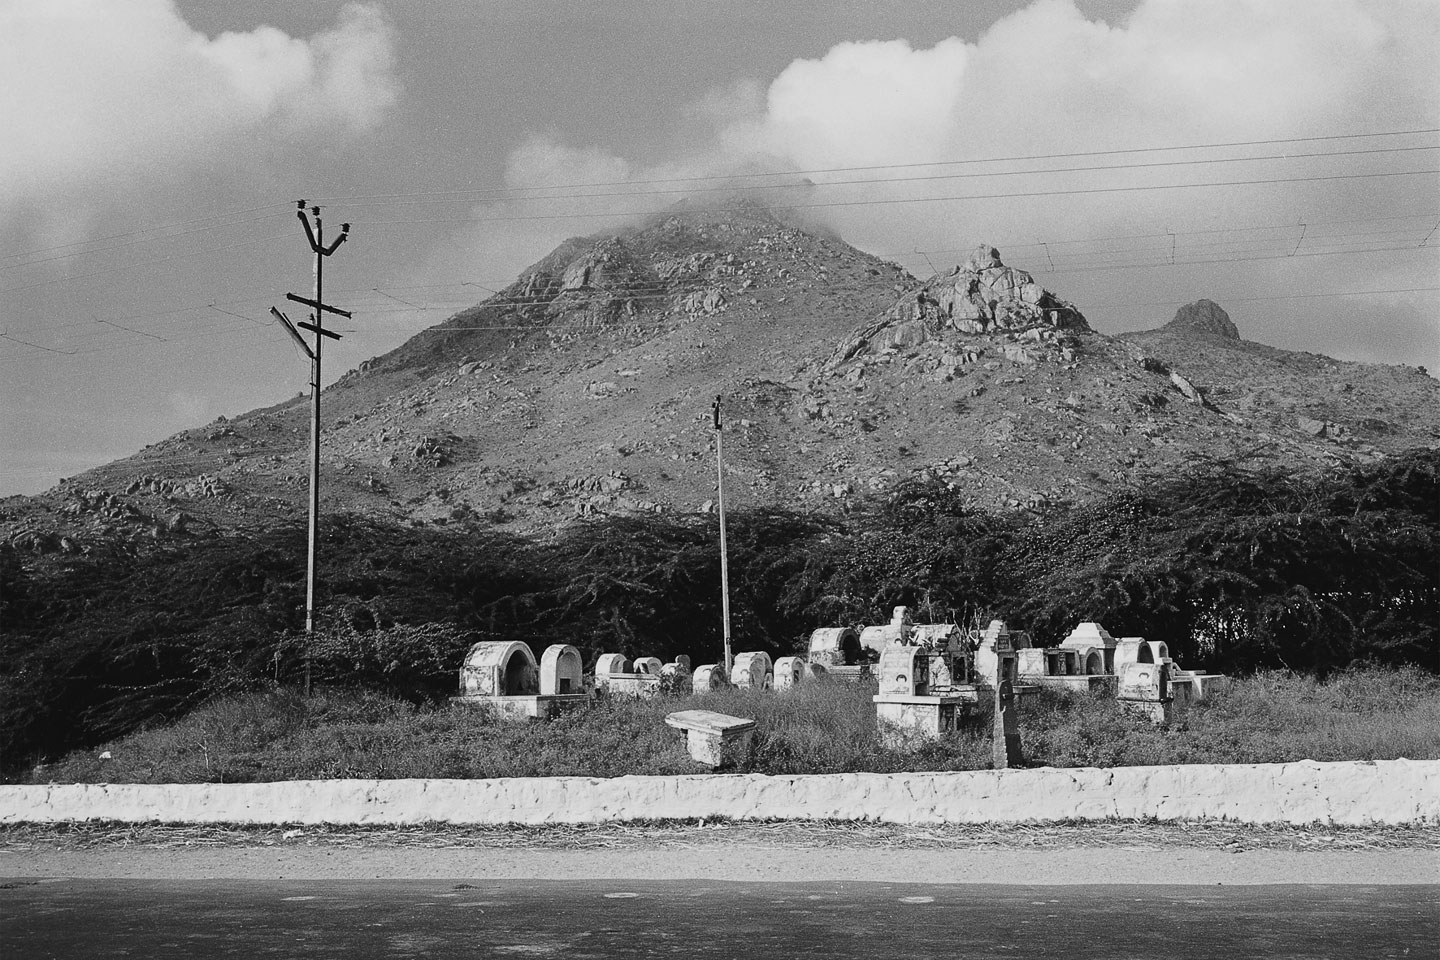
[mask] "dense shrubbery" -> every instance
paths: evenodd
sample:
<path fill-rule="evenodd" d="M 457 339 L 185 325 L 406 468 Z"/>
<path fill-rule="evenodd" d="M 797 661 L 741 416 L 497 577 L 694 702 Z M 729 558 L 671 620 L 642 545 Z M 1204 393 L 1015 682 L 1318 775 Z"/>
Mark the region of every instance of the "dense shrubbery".
<path fill-rule="evenodd" d="M 1376 466 L 1299 480 L 1278 472 L 1257 474 L 1215 473 L 1161 483 L 1145 491 L 1115 497 L 1030 527 L 1006 556 L 1016 583 L 1031 585 L 1027 597 L 1014 592 L 1016 617 L 1043 636 L 1058 633 L 1080 618 L 1101 620 L 1112 633 L 1165 639 L 1181 663 L 1201 660 L 1230 672 L 1274 665 L 1323 674 L 1357 660 L 1416 663 L 1440 669 L 1440 582 L 1440 491 L 1437 453 L 1424 452 Z"/>
<path fill-rule="evenodd" d="M 553 642 L 575 643 L 591 659 L 602 650 L 712 661 L 719 655 L 721 623 L 716 521 L 702 518 L 617 518 L 582 524 L 544 541 L 529 541 L 481 527 L 417 529 L 344 516 L 327 520 L 321 553 L 323 605 L 313 646 L 302 643 L 304 536 L 299 527 L 197 541 L 130 558 L 99 554 L 66 558 L 55 568 L 26 565 L 11 547 L 0 548 L 0 754 L 9 768 L 74 745 L 111 738 L 154 718 L 175 717 L 218 695 L 296 679 L 308 653 L 316 681 L 367 686 L 416 702 L 450 693 L 465 647 L 479 639 L 525 639 L 538 651 Z M 1320 675 L 1358 660 L 1440 667 L 1440 590 L 1436 578 L 1440 546 L 1440 454 L 1426 450 L 1373 466 L 1303 480 L 1280 473 L 1207 472 L 1170 480 L 1046 516 L 985 514 L 965 508 L 962 492 L 936 483 L 906 486 L 842 519 L 766 510 L 732 515 L 730 528 L 733 629 L 739 648 L 791 653 L 816 626 L 884 620 L 893 604 L 909 604 L 926 620 L 999 615 L 1044 642 L 1056 642 L 1080 619 L 1100 620 L 1112 633 L 1164 639 L 1181 662 L 1230 672 L 1281 666 Z"/>

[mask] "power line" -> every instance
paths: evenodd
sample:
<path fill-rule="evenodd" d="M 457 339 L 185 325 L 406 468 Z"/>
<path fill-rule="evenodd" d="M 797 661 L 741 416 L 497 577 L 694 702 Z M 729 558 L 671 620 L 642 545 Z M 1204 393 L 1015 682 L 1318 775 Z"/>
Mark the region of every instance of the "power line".
<path fill-rule="evenodd" d="M 138 261 L 86 273 L 0 288 L 0 294 L 17 292 L 118 273 L 138 267 L 173 262 L 179 260 L 237 249 L 259 243 L 268 243 L 285 238 L 276 235 L 235 242 L 226 246 L 194 250 L 188 253 L 171 254 L 147 260 Z"/>
<path fill-rule="evenodd" d="M 982 199 L 1023 198 L 1101 193 L 1118 193 L 1155 190 L 1341 180 L 1434 174 L 1435 170 L 1389 171 L 1302 177 L 1292 177 L 1176 184 L 1138 185 L 1115 187 L 1080 188 L 936 197 L 887 198 L 836 201 L 821 201 L 773 205 L 778 209 L 798 209 L 908 203 L 953 202 Z M 647 215 L 655 211 L 543 214 L 359 221 L 373 226 L 429 223 L 543 221 L 582 219 L 608 219 Z M 3 288 L 0 293 L 16 292 L 113 274 L 135 268 L 203 255 L 212 251 L 197 250 L 120 265 L 74 276 L 61 277 Z M 284 238 L 267 236 L 239 242 L 215 250 L 229 250 Z M 262 217 L 248 223 L 270 219 Z"/>
<path fill-rule="evenodd" d="M 1292 222 L 1230 226 L 1219 228 L 1199 228 L 1161 233 L 1112 235 L 1098 237 L 1027 239 L 1016 238 L 995 240 L 992 244 L 1008 250 L 1023 249 L 1040 249 L 1047 245 L 1073 245 L 1135 239 L 1155 239 L 1176 236 L 1183 237 L 1221 233 L 1295 229 L 1304 223 L 1311 227 L 1421 219 L 1440 221 L 1440 211 L 1398 215 L 1325 220 L 1298 217 Z M 915 254 L 968 253 L 972 247 L 952 247 L 894 251 L 877 251 L 869 254 L 886 260 Z M 459 285 L 463 283 L 471 283 L 496 292 L 492 287 L 509 285 L 514 279 L 484 281 L 466 281 L 432 284 L 390 285 L 389 289 L 402 291 Z M 163 311 L 150 311 L 113 318 L 117 320 L 139 320 L 191 312 L 197 307 L 187 306 Z M 342 288 L 341 293 L 365 292 L 374 288 Z M 254 298 L 250 300 L 228 301 L 227 306 L 260 301 Z M 96 273 L 72 278 L 60 278 L 57 282 L 82 279 L 100 274 Z M 207 305 L 218 310 L 215 300 Z M 104 272 L 117 272 L 121 267 Z M 11 332 L 28 332 L 24 329 L 15 330 Z"/>
<path fill-rule="evenodd" d="M 1031 176 L 1068 173 L 1113 171 L 1250 162 L 1287 161 L 1321 158 L 1431 151 L 1440 149 L 1440 144 L 1304 153 L 1284 153 L 1245 157 L 1204 158 L 1133 163 L 935 174 L 922 176 L 880 177 L 799 183 L 787 182 L 750 185 L 746 190 L 777 190 L 814 189 L 844 186 L 917 183 L 941 180 L 978 179 L 1007 176 Z M 689 186 L 660 189 L 624 190 L 601 193 L 571 193 L 519 198 L 527 202 L 546 200 L 573 200 L 706 193 L 734 192 L 734 185 L 723 184 L 716 186 Z M 406 206 L 477 201 L 450 199 L 406 200 Z M 353 207 L 384 206 L 395 201 L 352 201 Z"/>
<path fill-rule="evenodd" d="M 1161 190 L 1267 185 L 1414 176 L 1436 176 L 1440 169 L 1412 170 L 1216 181 L 1189 183 L 1080 188 L 905 198 L 882 198 L 855 200 L 773 204 L 770 208 L 788 210 L 1001 199 L 1031 198 L 1093 194 L 1117 194 Z M 356 221 L 370 226 L 442 223 L 473 223 L 599 219 L 618 219 L 647 216 L 657 211 L 631 210 L 593 213 L 542 214 L 437 218 L 424 218 Z M 684 213 L 720 213 L 723 207 L 693 208 Z"/>
<path fill-rule="evenodd" d="M 545 332 L 551 330 L 596 329 L 596 324 L 582 321 L 543 321 L 529 324 L 491 324 L 439 325 L 422 329 L 416 333 L 434 332 L 517 331 Z M 1217 295 L 1213 298 L 1230 303 L 1295 300 L 1407 293 L 1436 292 L 1440 287 L 1400 287 L 1252 297 Z M 833 317 L 833 313 L 816 314 L 770 309 L 764 316 L 743 318 L 731 313 L 710 315 L 704 319 L 732 323 L 737 321 L 767 323 L 797 319 L 821 319 Z M 98 349 L 63 351 L 25 342 L 5 334 L 0 334 L 4 338 L 53 353 L 69 356 L 107 352 L 117 349 L 154 346 L 153 344 L 139 341 Z M 1157 301 L 1133 301 L 1082 305 L 1084 311 L 1167 304 L 1178 302 L 1174 299 Z M 197 331 L 191 336 L 164 339 L 166 343 L 212 336 L 211 331 Z M 260 334 L 262 330 L 234 325 L 230 333 Z M 396 325 L 371 325 L 366 327 L 350 328 L 349 332 L 358 332 L 368 329 L 397 329 Z M 21 358 L 0 358 L 0 362 L 23 362 Z"/>
<path fill-rule="evenodd" d="M 544 190 L 571 190 L 601 187 L 638 186 L 746 180 L 888 170 L 920 169 L 951 166 L 1087 158 L 1182 151 L 1342 141 L 1424 135 L 1440 132 L 1440 127 L 1239 141 L 1215 141 L 1174 145 L 972 158 L 904 163 L 847 166 L 747 173 L 735 173 L 632 180 L 611 180 L 523 187 L 355 195 L 324 198 L 319 202 L 351 202 L 362 204 L 379 200 L 395 200 L 453 196 L 458 203 L 486 199 L 484 193 L 495 199 L 571 199 L 563 196 L 539 197 L 514 196 Z M 118 240 L 130 241 L 82 253 L 102 252 L 119 246 L 169 239 L 197 231 L 165 234 L 173 229 L 225 221 L 241 224 L 277 217 L 284 204 L 270 203 L 98 237 L 0 255 L 0 259 L 17 259 Z M 1159 165 L 1333 156 L 1366 153 L 1432 149 L 1429 145 L 1296 154 L 1280 154 L 1269 157 L 1203 158 L 1185 161 L 1165 161 Z M 71 253 L 56 257 L 5 266 L 0 269 L 36 264 L 81 254 Z M 1014 173 L 1070 172 L 1064 167 L 1046 170 L 1001 172 L 984 175 L 1008 175 Z M 274 208 L 276 214 L 239 221 L 234 218 Z M 1152 164 L 1120 164 L 1113 167 L 1073 169 L 1125 169 Z M 850 182 L 859 183 L 892 182 L 884 177 Z M 899 182 L 933 178 L 894 178 Z"/>
<path fill-rule="evenodd" d="M 1251 224 L 1215 229 L 1202 228 L 1162 233 L 1060 239 L 1032 242 L 1017 239 L 999 242 L 1008 249 L 1036 248 L 1044 244 L 1076 246 L 1123 240 L 1216 236 L 1226 233 L 1242 234 L 1268 230 L 1296 230 L 1302 223 Z M 174 323 L 197 310 L 208 309 L 254 323 L 268 324 L 269 320 L 258 320 L 224 309 L 218 301 L 211 300 L 203 304 L 196 304 L 160 311 L 150 311 L 112 317 L 110 321 L 149 320 L 159 317 L 175 317 Z M 1115 265 L 1115 257 L 1130 255 L 1126 250 L 1098 250 L 1091 253 L 1075 252 L 1059 253 L 1049 259 L 1060 258 L 1061 265 L 1072 268 L 1064 271 L 1052 270 L 1047 272 L 1072 272 Z M 641 297 L 651 290 L 661 291 L 665 295 L 683 295 L 687 289 L 706 289 L 714 282 L 701 278 L 689 282 L 651 281 L 629 285 L 626 291 L 630 296 Z M 1440 215 L 1428 212 L 1407 215 L 1303 221 L 1314 227 L 1339 226 L 1432 218 Z M 1353 232 L 1311 235 L 1311 245 L 1353 245 L 1361 242 L 1363 238 L 1390 237 L 1390 233 Z M 391 290 L 408 291 L 441 287 L 476 286 L 493 294 L 491 303 L 501 292 L 479 281 L 453 281 L 448 283 L 400 286 L 391 286 Z M 349 288 L 340 293 L 372 292 L 415 310 L 431 311 L 439 308 L 432 304 L 418 305 L 373 286 Z M 13 334 L 48 332 L 86 325 L 85 320 L 48 324 L 44 327 L 10 328 L 7 332 Z M 1245 243 L 1257 251 L 1265 251 L 1267 241 L 1260 239 L 1261 246 L 1253 246 L 1252 241 L 1241 238 L 1210 244 L 1199 244 L 1188 241 L 1183 246 L 1190 251 L 1214 245 L 1224 247 Z M 548 302 L 549 294 L 540 297 L 505 296 L 498 302 L 518 305 Z M 1366 253 L 1408 249 L 1405 245 L 1387 245 L 1378 248 L 1336 252 Z M 942 247 L 926 251 L 907 251 L 889 256 L 907 257 L 915 253 L 946 252 Z M 225 307 L 259 302 L 261 297 L 226 302 Z M 1274 258 L 1241 256 L 1228 258 L 1224 262 Z M 767 289 L 771 284 L 752 285 L 753 290 Z M 847 289 L 841 283 L 831 282 L 832 289 Z M 462 308 L 474 302 L 454 301 Z M 856 288 L 869 288 L 869 282 L 863 282 Z M 1306 253 L 1329 253 L 1307 249 Z M 857 250 L 859 257 L 869 256 Z M 955 250 L 965 250 L 970 248 L 947 248 Z"/>
<path fill-rule="evenodd" d="M 1275 230 L 1294 230 L 1306 225 L 1313 228 L 1362 223 L 1389 222 L 1408 220 L 1440 220 L 1440 212 L 1423 212 L 1409 214 L 1324 220 L 1302 217 L 1290 221 L 1262 224 L 1251 224 L 1213 228 L 1200 228 L 1144 234 L 1126 234 L 1094 237 L 1030 239 L 1015 238 L 995 240 L 990 244 L 1007 250 L 1026 249 L 1040 249 L 1045 246 L 1075 245 L 1139 239 L 1154 239 Z M 430 284 L 388 285 L 389 290 L 408 291 L 467 285 L 474 285 L 493 293 L 514 282 L 515 278 L 502 279 L 457 281 Z M 974 246 L 871 252 L 869 256 L 891 260 L 918 254 L 969 253 Z M 192 312 L 197 306 L 186 306 L 162 311 L 150 311 L 116 317 L 117 320 L 136 320 Z M 375 287 L 349 287 L 337 292 L 346 294 L 371 292 Z M 259 302 L 261 298 L 251 298 L 246 300 L 225 301 L 230 306 Z M 1351 234 L 1325 235 L 1345 238 Z M 211 301 L 206 305 L 216 308 L 216 301 Z"/>
<path fill-rule="evenodd" d="M 1042 248 L 1045 244 L 1060 245 L 1073 245 L 1120 240 L 1166 238 L 1172 236 L 1184 237 L 1232 232 L 1254 232 L 1268 230 L 1295 230 L 1305 223 L 1312 227 L 1419 219 L 1428 220 L 1440 218 L 1440 211 L 1399 215 L 1322 220 L 1303 218 L 1278 223 L 1242 225 L 1219 228 L 1200 228 L 1149 234 L 1135 234 L 1042 240 L 1004 239 L 993 241 L 991 245 L 1010 250 L 1017 249 Z M 388 285 L 388 289 L 402 291 L 421 290 L 468 285 L 474 285 L 498 295 L 498 288 L 512 284 L 528 275 L 522 273 L 518 278 L 457 281 L 430 284 Z M 965 247 L 915 249 L 902 251 L 883 251 L 869 252 L 856 249 L 862 255 L 886 260 L 918 253 L 968 253 L 975 249 L 972 245 Z M 345 293 L 359 293 L 371 288 L 354 287 L 341 290 Z M 1326 236 L 1350 236 L 1343 234 Z"/>
<path fill-rule="evenodd" d="M 1211 298 L 1231 303 L 1309 299 L 1440 291 L 1440 286 L 1408 287 L 1254 297 L 1237 297 L 1220 295 Z M 554 329 L 595 329 L 595 324 L 580 322 L 559 322 L 552 321 L 527 324 L 504 324 L 449 326 L 426 328 L 440 332 L 465 331 L 502 331 L 525 330 L 541 332 Z M 1133 301 L 1082 305 L 1085 311 L 1100 309 L 1173 304 L 1178 299 L 1155 301 Z M 813 319 L 833 316 L 833 313 L 817 314 L 795 314 L 782 312 L 752 319 L 756 322 L 770 322 L 798 317 Z M 713 314 L 703 319 L 722 321 L 737 319 L 726 314 Z"/>
<path fill-rule="evenodd" d="M 1065 274 L 1099 272 L 1116 269 L 1138 269 L 1242 262 L 1416 250 L 1412 245 L 1312 251 L 1295 254 L 1252 255 L 1164 261 L 1117 262 L 1113 259 L 1094 261 L 1043 272 L 1050 274 Z M 457 307 L 456 315 L 470 308 L 543 306 L 552 302 L 549 296 L 514 296 L 492 291 L 493 296 L 479 303 L 456 301 L 441 305 L 368 307 L 362 303 L 357 311 L 367 315 L 445 310 Z M 673 286 L 646 285 L 617 292 L 627 299 L 642 302 L 683 298 L 689 292 L 711 289 L 714 281 L 701 280 Z M 221 309 L 212 303 L 173 310 L 170 314 L 189 314 L 196 310 L 209 309 L 264 328 L 270 324 L 235 312 Z M 834 293 L 861 292 L 874 289 L 873 283 L 866 281 L 824 282 L 826 290 Z M 729 290 L 730 296 L 791 290 L 795 285 L 783 282 L 766 282 L 741 290 Z M 170 342 L 177 342 L 208 334 L 210 328 L 195 329 L 191 327 L 192 336 L 162 337 L 138 329 L 133 332 Z M 121 347 L 104 347 L 66 351 L 44 348 L 67 355 L 97 353 Z M 449 327 L 445 329 L 530 329 L 528 325 L 487 325 L 483 327 Z M 50 328 L 61 329 L 87 325 L 82 320 Z M 391 299 L 396 299 L 376 287 L 372 290 Z M 39 347 L 11 337 L 16 342 Z"/>
<path fill-rule="evenodd" d="M 1331 236 L 1310 234 L 1304 245 L 1307 252 L 1334 247 L 1354 247 L 1358 245 L 1393 244 L 1420 249 L 1419 235 L 1413 230 Z M 1249 250 L 1264 251 L 1283 243 L 1292 254 L 1299 253 L 1291 237 L 1244 238 L 1175 244 L 1175 252 L 1192 255 L 1211 250 L 1241 253 Z M 1105 263 L 1115 257 L 1142 255 L 1156 251 L 1157 244 L 1149 244 L 1071 253 L 1056 253 L 1051 260 L 1051 269 L 1037 268 L 1033 272 L 1042 274 L 1054 271 L 1054 266 L 1078 263 Z M 1172 257 L 1171 244 L 1165 244 L 1164 256 Z M 930 251 L 917 250 L 910 253 L 923 256 Z"/>
<path fill-rule="evenodd" d="M 169 240 L 217 229 L 212 223 L 177 232 L 169 232 L 156 236 L 147 236 L 119 243 L 37 259 L 25 260 L 0 266 L 0 270 L 9 270 L 38 265 L 78 256 L 95 254 L 139 243 Z M 98 241 L 79 241 L 31 252 L 6 255 L 5 259 L 18 259 L 39 252 L 49 252 L 79 245 L 102 242 Z M 232 221 L 222 226 L 236 226 L 276 219 L 279 213 L 265 216 Z M 161 227 L 115 235 L 109 239 L 118 239 L 171 228 Z M 216 218 L 203 218 L 195 221 L 186 221 L 176 226 L 205 222 Z"/>
<path fill-rule="evenodd" d="M 761 292 L 792 289 L 795 283 L 814 282 L 823 284 L 825 289 L 836 292 L 873 290 L 877 281 L 857 280 L 836 281 L 816 276 L 792 282 L 765 281 L 736 289 L 732 281 L 728 290 L 725 279 L 704 277 L 680 281 L 653 280 L 602 289 L 617 299 L 635 300 L 678 299 L 692 292 L 720 289 L 732 297 Z M 549 292 L 527 295 L 508 294 L 472 281 L 463 281 L 460 285 L 478 286 L 491 292 L 493 296 L 473 306 L 527 306 L 546 305 L 564 295 Z M 1367 253 L 1419 249 L 1412 244 L 1337 250 L 1313 250 L 1298 254 L 1286 253 L 1284 257 Z M 1090 264 L 1103 266 L 1114 262 L 1113 258 L 1092 256 L 1083 263 L 1074 265 L 1067 271 L 1032 271 L 1041 274 L 1081 270 Z M 1250 248 L 1257 252 L 1252 256 L 1225 257 L 1224 262 L 1237 262 L 1254 259 L 1273 259 L 1262 252 L 1273 248 L 1273 244 Z M 1166 261 L 1165 266 L 1215 262 L 1211 259 Z M 389 306 L 364 309 L 365 313 L 405 312 Z M 1336 238 L 1330 245 L 1338 243 L 1351 248 L 1362 241 Z M 1228 241 L 1218 244 L 1199 244 L 1184 249 L 1205 248 L 1211 246 L 1229 246 L 1238 241 Z M 571 292 L 583 299 L 594 292 L 582 288 Z M 1112 251 L 1119 256 L 1133 255 L 1136 251 Z M 395 299 L 381 290 L 375 289 L 381 295 Z"/>
<path fill-rule="evenodd" d="M 113 321 L 100 318 L 93 318 L 96 323 L 108 325 L 158 341 L 165 342 L 165 338 L 159 336 L 154 334 L 117 323 Z"/>
<path fill-rule="evenodd" d="M 1054 271 L 1055 274 L 1068 274 L 1086 272 L 1096 272 L 1113 269 L 1127 269 L 1219 264 L 1274 260 L 1303 259 L 1314 257 L 1378 253 L 1416 250 L 1414 246 L 1408 245 L 1377 247 L 1355 250 L 1343 250 L 1290 253 L 1267 256 L 1234 257 L 1157 263 L 1139 263 L 1111 266 L 1107 265 L 1089 266 L 1080 266 Z"/>
<path fill-rule="evenodd" d="M 42 345 L 31 343 L 13 336 L 7 333 L 0 333 L 0 339 L 8 340 L 19 344 L 55 354 L 66 355 L 74 355 L 77 351 L 64 351 Z"/>
<path fill-rule="evenodd" d="M 1242 297 L 1220 295 L 1214 299 L 1223 300 L 1227 303 L 1260 302 L 1313 299 L 1420 292 L 1440 292 L 1440 286 L 1428 286 L 1426 287 L 1404 287 L 1376 289 L 1320 292 L 1316 293 Z M 1086 306 L 1086 310 L 1106 309 L 1145 306 L 1158 306 L 1176 303 L 1178 299 L 1092 304 Z"/>
<path fill-rule="evenodd" d="M 506 188 L 511 191 L 526 190 L 569 189 L 627 185 L 648 185 L 664 183 L 690 183 L 719 180 L 761 179 L 769 177 L 818 175 L 828 173 L 846 173 L 876 170 L 901 170 L 953 165 L 1112 156 L 1125 154 L 1271 145 L 1418 135 L 1440 132 L 1440 127 L 1392 131 L 1383 131 L 1290 138 L 1278 138 L 1244 141 L 1219 141 L 1177 145 L 979 158 L 805 169 L 800 170 L 706 175 L 635 180 L 597 181 L 545 186 Z M 436 191 L 342 196 L 323 198 L 325 202 L 355 202 L 380 199 L 408 199 L 432 196 L 468 194 L 472 191 Z"/>
<path fill-rule="evenodd" d="M 1267 230 L 1294 229 L 1308 223 L 1310 227 L 1421 219 L 1428 220 L 1440 218 L 1440 211 L 1400 215 L 1323 220 L 1296 218 L 1293 222 L 1192 229 L 1188 230 L 1146 234 L 1132 234 L 1064 239 L 1050 239 L 1029 241 L 1018 239 L 996 241 L 991 245 L 1008 248 L 1038 248 L 1046 244 L 1056 245 L 1107 242 L 1116 240 L 1165 238 L 1174 235 L 1180 236 L 1203 235 L 1230 232 L 1251 232 Z M 927 248 L 924 253 L 970 252 L 973 247 Z M 879 257 L 890 257 L 898 254 L 879 252 L 872 254 Z M 908 254 L 916 251 L 902 251 L 898 253 Z"/>
<path fill-rule="evenodd" d="M 163 338 L 166 344 L 176 344 L 194 340 L 233 335 L 239 333 L 262 334 L 273 339 L 273 332 L 266 327 L 258 326 L 251 322 L 217 321 L 207 326 L 194 326 L 189 333 L 177 336 L 173 335 Z M 3 338 L 68 356 L 91 355 L 140 348 L 152 348 L 156 345 L 150 340 L 131 340 L 113 344 L 69 350 L 60 350 L 27 343 L 7 334 L 0 334 Z M 26 362 L 25 358 L 0 358 L 0 363 Z"/>

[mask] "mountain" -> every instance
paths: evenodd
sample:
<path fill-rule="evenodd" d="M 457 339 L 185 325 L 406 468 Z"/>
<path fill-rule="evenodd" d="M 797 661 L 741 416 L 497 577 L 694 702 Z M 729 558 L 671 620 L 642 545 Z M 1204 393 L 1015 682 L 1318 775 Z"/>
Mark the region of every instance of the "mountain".
<path fill-rule="evenodd" d="M 962 266 L 926 280 L 757 203 L 740 199 L 713 211 L 682 205 L 622 232 L 568 240 L 502 291 L 345 375 L 323 395 L 323 512 L 348 511 L 419 524 L 483 523 L 532 532 L 595 514 L 706 511 L 716 495 L 711 402 L 723 397 L 727 504 L 834 511 L 912 478 L 942 478 L 981 506 L 1028 507 L 1079 501 L 1213 461 L 1269 462 L 1298 470 L 1372 460 L 1410 447 L 1440 445 L 1440 384 L 1416 369 L 1344 362 L 1244 341 L 1219 305 L 1199 300 L 1159 329 L 1110 337 L 1092 331 L 1078 307 L 1045 290 L 983 243 Z M 39 495 L 0 500 L 0 538 L 28 553 L 66 553 L 105 543 L 140 549 L 147 543 L 264 527 L 306 514 L 309 400 L 299 398 L 181 433 Z"/>

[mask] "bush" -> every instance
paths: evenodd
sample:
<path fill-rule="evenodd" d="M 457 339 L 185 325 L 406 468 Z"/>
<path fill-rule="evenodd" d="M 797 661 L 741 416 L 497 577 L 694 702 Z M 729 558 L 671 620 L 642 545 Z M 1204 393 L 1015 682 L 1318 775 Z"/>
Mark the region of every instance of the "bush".
<path fill-rule="evenodd" d="M 714 662 L 722 645 L 716 521 L 648 515 L 581 523 L 545 540 L 514 537 L 476 524 L 421 530 L 358 517 L 330 517 L 323 528 L 316 636 L 303 639 L 304 532 L 298 525 L 165 545 L 135 554 L 129 547 L 37 560 L 0 543 L 0 756 L 8 769 L 121 735 L 143 724 L 177 717 L 217 697 L 299 680 L 306 660 L 321 683 L 369 685 L 419 704 L 451 694 L 464 649 L 479 640 L 525 640 L 538 655 L 550 643 L 574 643 L 590 664 L 603 651 Z M 1281 668 L 1324 676 L 1359 661 L 1440 668 L 1440 587 L 1433 576 L 1440 549 L 1440 451 L 1420 451 L 1382 463 L 1307 477 L 1227 468 L 1168 480 L 1049 514 L 987 514 L 968 508 L 959 490 L 938 482 L 907 484 L 839 519 L 774 510 L 736 511 L 730 526 L 732 623 L 741 648 L 781 655 L 800 651 L 815 627 L 886 622 L 893 605 L 911 605 L 922 619 L 963 622 L 996 614 L 1043 644 L 1056 643 L 1080 620 L 1099 620 L 1114 634 L 1164 639 L 1180 663 L 1229 673 Z"/>

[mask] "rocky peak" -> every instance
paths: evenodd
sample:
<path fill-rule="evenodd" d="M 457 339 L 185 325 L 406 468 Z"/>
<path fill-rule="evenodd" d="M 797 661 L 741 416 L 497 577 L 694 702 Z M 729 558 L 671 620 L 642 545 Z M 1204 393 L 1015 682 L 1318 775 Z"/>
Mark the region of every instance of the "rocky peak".
<path fill-rule="evenodd" d="M 1090 331 L 1087 321 L 1073 304 L 1063 301 L 1041 287 L 1028 272 L 1004 265 L 997 248 L 980 242 L 965 261 L 947 274 L 937 275 L 904 294 L 882 317 L 857 331 L 832 358 L 832 362 L 843 361 L 871 345 L 883 346 L 914 343 L 949 330 L 963 334 L 1009 333 L 1039 329 Z"/>
<path fill-rule="evenodd" d="M 1170 331 L 1188 333 L 1203 333 L 1238 340 L 1240 336 L 1238 329 L 1225 310 L 1216 303 L 1208 299 L 1201 299 L 1178 308 L 1174 318 L 1163 328 Z"/>
<path fill-rule="evenodd" d="M 979 243 L 965 262 L 946 275 L 933 277 L 912 294 L 903 297 L 892 311 L 897 319 L 920 319 L 932 327 L 953 329 L 966 333 L 983 333 L 995 330 L 1007 331 L 1041 327 L 1089 330 L 1084 317 L 1073 305 L 1058 299 L 1039 285 L 1028 272 L 1007 266 L 1002 262 L 998 249 L 986 243 Z"/>

